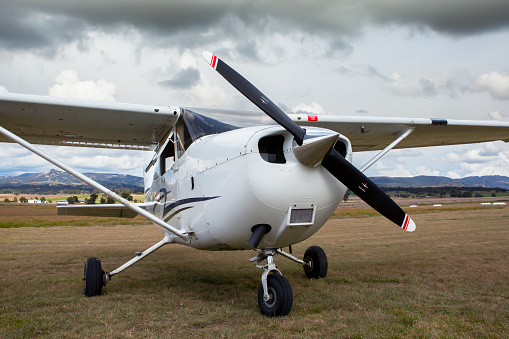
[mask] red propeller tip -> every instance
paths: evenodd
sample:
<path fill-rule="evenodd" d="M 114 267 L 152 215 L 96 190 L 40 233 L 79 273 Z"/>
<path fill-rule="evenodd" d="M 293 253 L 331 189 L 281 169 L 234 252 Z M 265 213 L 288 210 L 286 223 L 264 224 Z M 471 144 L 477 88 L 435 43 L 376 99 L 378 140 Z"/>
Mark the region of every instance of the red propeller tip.
<path fill-rule="evenodd" d="M 413 232 L 416 228 L 416 224 L 406 213 L 403 224 L 401 226 L 403 229 L 409 232 Z"/>

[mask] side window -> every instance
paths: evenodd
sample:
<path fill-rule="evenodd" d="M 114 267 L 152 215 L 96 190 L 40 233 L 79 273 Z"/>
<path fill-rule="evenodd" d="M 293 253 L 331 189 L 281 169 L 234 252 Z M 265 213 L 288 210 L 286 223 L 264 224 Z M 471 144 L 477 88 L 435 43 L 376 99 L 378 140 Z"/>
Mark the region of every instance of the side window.
<path fill-rule="evenodd" d="M 192 138 L 191 137 L 188 129 L 185 123 L 184 119 L 179 119 L 176 126 L 176 147 L 177 157 L 179 158 L 184 154 L 185 150 L 189 147 L 192 142 Z"/>
<path fill-rule="evenodd" d="M 160 154 L 159 165 L 160 163 L 160 174 L 163 175 L 166 171 L 170 169 L 175 160 L 175 146 L 173 140 L 174 136 L 173 132 L 171 136 L 170 136 L 168 141 L 164 148 Z"/>

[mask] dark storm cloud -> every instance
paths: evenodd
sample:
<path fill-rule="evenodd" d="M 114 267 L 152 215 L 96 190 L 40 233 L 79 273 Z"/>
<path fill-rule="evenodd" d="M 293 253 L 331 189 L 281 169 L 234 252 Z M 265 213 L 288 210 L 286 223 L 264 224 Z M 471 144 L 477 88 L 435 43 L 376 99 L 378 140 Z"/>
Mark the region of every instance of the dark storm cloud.
<path fill-rule="evenodd" d="M 405 25 L 417 27 L 426 27 L 438 32 L 459 36 L 471 34 L 481 33 L 509 26 L 509 1 L 503 0 L 457 0 L 399 1 L 391 0 L 382 2 L 373 0 L 370 6 L 366 7 L 367 11 L 374 22 L 381 24 L 388 24 Z"/>
<path fill-rule="evenodd" d="M 52 55 L 58 48 L 60 44 L 72 42 L 78 42 L 85 37 L 86 30 L 86 26 L 85 22 L 74 19 L 68 16 L 53 12 L 48 14 L 35 10 L 29 10 L 21 6 L 16 2 L 11 3 L 4 1 L 0 1 L 0 48 L 10 50 L 35 50 Z"/>
<path fill-rule="evenodd" d="M 180 89 L 184 89 L 191 88 L 199 82 L 200 78 L 200 73 L 198 69 L 192 67 L 188 67 L 188 68 L 180 70 L 173 78 L 168 80 L 162 81 L 159 84 L 163 86 L 168 87 Z"/>
<path fill-rule="evenodd" d="M 132 27 L 143 35 L 145 42 L 157 45 L 166 45 L 170 42 L 177 47 L 185 48 L 208 43 L 218 43 L 227 39 L 238 45 L 239 53 L 250 52 L 246 42 L 258 36 L 274 34 L 291 35 L 298 33 L 325 38 L 330 41 L 330 49 L 324 54 L 331 54 L 333 50 L 350 49 L 349 39 L 361 34 L 364 28 L 370 26 L 402 26 L 414 29 L 429 29 L 445 34 L 461 36 L 495 30 L 509 25 L 509 0 L 436 0 L 420 1 L 412 0 L 398 1 L 394 0 L 322 1 L 293 0 L 277 1 L 183 0 L 164 1 L 114 0 L 107 1 L 97 0 L 80 1 L 58 0 L 0 0 L 0 49 L 54 51 L 62 44 L 86 39 L 88 30 L 111 32 L 125 32 Z"/>

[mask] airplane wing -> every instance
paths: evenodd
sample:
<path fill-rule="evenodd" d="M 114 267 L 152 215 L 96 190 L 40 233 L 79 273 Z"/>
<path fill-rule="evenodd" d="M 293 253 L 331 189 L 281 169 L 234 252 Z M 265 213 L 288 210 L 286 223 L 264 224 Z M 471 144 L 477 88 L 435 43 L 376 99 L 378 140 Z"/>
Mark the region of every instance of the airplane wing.
<path fill-rule="evenodd" d="M 394 148 L 410 148 L 475 143 L 499 140 L 509 142 L 509 122 L 441 119 L 413 118 L 360 116 L 320 115 L 288 114 L 298 125 L 327 128 L 338 132 L 349 138 L 354 152 L 380 150 L 384 148 L 409 129 L 413 129 L 413 133 Z"/>
<path fill-rule="evenodd" d="M 66 98 L 7 93 L 0 93 L 0 125 L 32 143 L 44 144 L 123 149 L 133 149 L 146 150 L 154 148 L 163 141 L 178 118 L 178 107 L 133 104 Z M 409 148 L 474 143 L 498 140 L 509 141 L 509 122 L 414 118 L 358 116 L 289 114 L 290 118 L 302 126 L 321 127 L 337 131 L 350 139 L 354 151 L 367 151 L 383 149 L 408 129 L 413 129 L 413 133 L 394 148 Z M 201 114 L 241 127 L 275 124 L 261 112 L 252 112 L 194 109 Z M 0 136 L 0 142 L 11 142 L 7 138 Z"/>
<path fill-rule="evenodd" d="M 178 116 L 174 108 L 166 106 L 144 105 L 54 97 L 7 93 L 0 93 L 0 125 L 15 134 L 32 143 L 41 144 L 106 148 L 146 150 L 154 147 L 164 139 L 172 126 L 176 123 Z M 0 135 L 0 142 L 12 142 L 6 138 Z"/>

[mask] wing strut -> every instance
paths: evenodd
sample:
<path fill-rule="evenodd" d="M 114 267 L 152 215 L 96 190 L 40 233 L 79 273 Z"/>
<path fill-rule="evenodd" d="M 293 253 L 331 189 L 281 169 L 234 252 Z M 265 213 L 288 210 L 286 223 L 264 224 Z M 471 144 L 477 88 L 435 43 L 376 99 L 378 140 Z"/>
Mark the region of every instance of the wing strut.
<path fill-rule="evenodd" d="M 2 127 L 0 125 L 0 132 L 10 139 L 24 147 L 60 168 L 66 172 L 74 176 L 80 180 L 91 186 L 112 198 L 128 208 L 141 215 L 185 241 L 189 241 L 188 235 L 153 215 L 147 211 L 123 198 L 112 191 L 93 180 L 78 172 L 58 160 L 52 156 L 43 151 Z"/>
<path fill-rule="evenodd" d="M 121 272 L 155 251 L 161 247 L 167 244 L 173 243 L 173 242 L 172 238 L 171 240 L 168 234 L 165 234 L 164 239 L 159 242 L 143 252 L 137 252 L 135 257 L 124 264 L 118 268 L 108 273 L 106 273 L 106 279 L 105 283 L 106 283 L 110 280 L 112 276 L 117 274 Z"/>
<path fill-rule="evenodd" d="M 415 130 L 413 128 L 409 128 L 404 132 L 394 141 L 384 149 L 381 151 L 358 170 L 362 172 L 366 170 L 393 148 L 409 135 Z"/>

